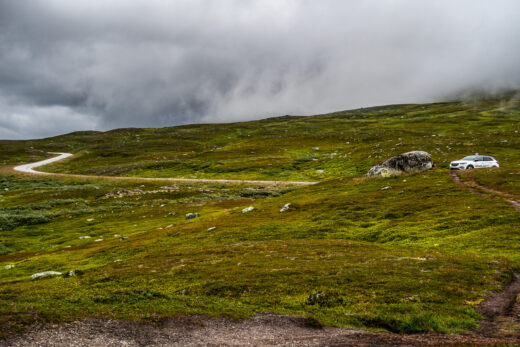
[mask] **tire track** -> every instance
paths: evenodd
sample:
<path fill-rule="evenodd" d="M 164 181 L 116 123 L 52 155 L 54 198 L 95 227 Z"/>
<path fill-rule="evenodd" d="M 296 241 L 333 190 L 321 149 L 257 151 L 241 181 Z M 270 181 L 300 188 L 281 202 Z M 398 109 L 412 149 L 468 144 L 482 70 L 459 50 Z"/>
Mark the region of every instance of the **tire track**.
<path fill-rule="evenodd" d="M 514 199 L 519 199 L 520 197 L 509 193 L 500 191 L 480 185 L 475 181 L 473 177 L 469 177 L 469 183 L 463 182 L 458 172 L 454 171 L 450 171 L 450 176 L 455 183 L 476 194 L 491 197 L 498 197 L 502 198 L 507 202 L 511 204 L 516 210 L 520 212 L 520 202 Z"/>
<path fill-rule="evenodd" d="M 517 321 L 519 317 L 513 311 L 516 302 L 520 292 L 520 273 L 514 272 L 511 282 L 500 291 L 492 294 L 478 306 L 478 311 L 486 317 L 486 321 L 482 325 L 480 332 L 483 336 L 493 337 L 500 336 L 501 322 L 505 317 L 510 321 Z M 450 171 L 450 176 L 455 183 L 474 193 L 491 198 L 498 197 L 511 204 L 516 210 L 520 212 L 520 202 L 511 198 L 518 198 L 517 196 L 480 185 L 475 181 L 473 177 L 469 178 L 469 184 L 463 182 L 457 171 Z"/>

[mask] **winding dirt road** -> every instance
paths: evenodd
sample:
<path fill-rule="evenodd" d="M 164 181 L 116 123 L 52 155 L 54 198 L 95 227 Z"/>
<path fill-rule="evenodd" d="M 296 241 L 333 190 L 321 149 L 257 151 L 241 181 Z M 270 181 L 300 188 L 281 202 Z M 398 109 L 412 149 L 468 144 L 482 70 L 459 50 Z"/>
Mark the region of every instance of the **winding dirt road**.
<path fill-rule="evenodd" d="M 275 181 L 253 180 L 235 180 L 213 179 L 196 179 L 174 178 L 160 178 L 138 177 L 108 176 L 85 175 L 75 174 L 51 173 L 34 170 L 36 168 L 71 157 L 74 154 L 68 153 L 49 152 L 52 154 L 58 154 L 58 156 L 38 162 L 25 164 L 14 167 L 13 170 L 24 173 L 41 175 L 58 176 L 76 178 L 102 178 L 123 180 L 144 181 L 165 181 L 187 183 L 209 183 L 224 184 L 237 185 L 241 184 L 271 186 L 281 186 L 286 185 L 303 186 L 316 184 L 320 182 L 290 181 Z"/>

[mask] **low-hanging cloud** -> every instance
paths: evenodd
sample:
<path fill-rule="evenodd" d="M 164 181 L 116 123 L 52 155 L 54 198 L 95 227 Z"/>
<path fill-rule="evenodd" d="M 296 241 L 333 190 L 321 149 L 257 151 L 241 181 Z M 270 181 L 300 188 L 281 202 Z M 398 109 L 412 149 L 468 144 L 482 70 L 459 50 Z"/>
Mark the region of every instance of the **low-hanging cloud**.
<path fill-rule="evenodd" d="M 144 0 L 84 1 L 50 0 L 20 1 L 0 0 L 0 138 L 24 138 L 48 136 L 75 130 L 104 130 L 116 127 L 152 127 L 203 122 L 222 122 L 255 119 L 273 115 L 292 114 L 305 115 L 380 104 L 437 101 L 465 91 L 518 89 L 520 85 L 520 20 L 520 2 L 513 0 L 486 1 L 472 0 L 315 1 L 303 0 L 180 0 L 174 1 Z"/>

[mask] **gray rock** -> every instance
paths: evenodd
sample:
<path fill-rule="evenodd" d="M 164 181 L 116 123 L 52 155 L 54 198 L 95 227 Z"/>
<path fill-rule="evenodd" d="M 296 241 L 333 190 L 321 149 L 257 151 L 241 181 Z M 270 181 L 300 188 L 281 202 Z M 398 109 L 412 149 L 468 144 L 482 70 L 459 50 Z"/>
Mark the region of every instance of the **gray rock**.
<path fill-rule="evenodd" d="M 46 271 L 44 272 L 36 273 L 31 276 L 30 279 L 33 280 L 49 277 L 61 276 L 62 274 L 61 272 L 51 271 Z"/>
<path fill-rule="evenodd" d="M 215 227 L 211 227 L 207 229 L 208 232 L 211 231 L 215 230 L 217 228 Z"/>
<path fill-rule="evenodd" d="M 199 214 L 197 213 L 188 213 L 185 215 L 185 219 L 188 220 L 193 219 L 199 217 Z"/>
<path fill-rule="evenodd" d="M 434 164 L 430 154 L 423 151 L 412 151 L 388 159 L 371 168 L 368 172 L 366 176 L 371 177 L 379 176 L 386 177 L 400 174 L 405 172 L 420 171 L 428 170 L 433 168 Z"/>
<path fill-rule="evenodd" d="M 77 275 L 75 271 L 74 270 L 70 270 L 72 271 L 69 271 L 62 276 L 66 278 L 69 277 L 75 277 Z"/>
<path fill-rule="evenodd" d="M 11 269 L 15 267 L 13 264 L 9 264 L 5 266 L 4 269 L 7 270 Z"/>
<path fill-rule="evenodd" d="M 124 241 L 129 239 L 129 237 L 122 237 L 118 240 L 120 241 Z"/>
<path fill-rule="evenodd" d="M 318 293 L 313 293 L 308 296 L 307 300 L 307 304 L 313 305 L 318 303 L 320 296 L 321 298 L 321 293 L 317 292 Z"/>
<path fill-rule="evenodd" d="M 254 207 L 252 206 L 248 206 L 250 207 L 247 207 L 243 209 L 242 208 L 242 213 L 246 213 L 254 210 Z"/>
<path fill-rule="evenodd" d="M 281 213 L 286 211 L 289 210 L 291 203 L 288 203 L 284 205 L 280 211 Z"/>

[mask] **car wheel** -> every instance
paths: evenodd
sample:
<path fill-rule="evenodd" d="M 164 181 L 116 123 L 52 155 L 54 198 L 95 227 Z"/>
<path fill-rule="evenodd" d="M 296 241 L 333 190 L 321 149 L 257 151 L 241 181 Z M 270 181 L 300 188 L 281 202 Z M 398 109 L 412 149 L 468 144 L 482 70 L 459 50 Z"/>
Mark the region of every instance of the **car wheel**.
<path fill-rule="evenodd" d="M 475 167 L 473 165 L 469 165 L 465 168 L 467 169 L 470 170 L 468 169 L 472 169 Z"/>

